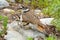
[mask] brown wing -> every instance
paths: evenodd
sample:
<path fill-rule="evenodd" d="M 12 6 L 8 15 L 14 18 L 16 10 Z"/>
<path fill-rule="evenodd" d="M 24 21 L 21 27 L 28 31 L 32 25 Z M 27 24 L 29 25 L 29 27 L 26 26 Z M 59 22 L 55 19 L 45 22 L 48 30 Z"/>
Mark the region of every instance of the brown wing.
<path fill-rule="evenodd" d="M 38 18 L 34 15 L 33 11 L 29 11 L 31 12 L 28 12 L 24 14 L 23 14 L 22 18 L 23 16 L 23 21 L 27 22 L 30 23 L 28 22 L 35 24 L 40 25 L 38 26 L 43 26 L 43 25 Z"/>

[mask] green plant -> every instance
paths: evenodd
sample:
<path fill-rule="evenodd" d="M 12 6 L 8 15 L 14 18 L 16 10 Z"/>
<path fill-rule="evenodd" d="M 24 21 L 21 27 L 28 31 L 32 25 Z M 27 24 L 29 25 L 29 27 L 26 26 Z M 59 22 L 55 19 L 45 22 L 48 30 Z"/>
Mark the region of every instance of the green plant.
<path fill-rule="evenodd" d="M 0 36 L 4 35 L 6 32 L 7 28 L 8 18 L 5 16 L 1 16 L 0 14 L 0 21 L 3 21 L 2 25 L 3 23 L 3 27 L 0 31 Z"/>
<path fill-rule="evenodd" d="M 33 38 L 31 37 L 27 37 L 27 40 L 33 40 Z"/>
<path fill-rule="evenodd" d="M 60 30 L 60 0 L 51 0 L 51 1 L 50 5 L 42 10 L 44 14 L 46 14 L 53 18 L 55 19 L 52 21 L 52 23 L 55 27 L 56 25 L 57 30 Z"/>
<path fill-rule="evenodd" d="M 48 37 L 44 40 L 57 40 L 56 36 L 52 35 Z"/>
<path fill-rule="evenodd" d="M 32 6 L 36 8 L 40 8 L 41 9 L 46 7 L 50 5 L 49 0 L 32 0 L 31 3 Z"/>

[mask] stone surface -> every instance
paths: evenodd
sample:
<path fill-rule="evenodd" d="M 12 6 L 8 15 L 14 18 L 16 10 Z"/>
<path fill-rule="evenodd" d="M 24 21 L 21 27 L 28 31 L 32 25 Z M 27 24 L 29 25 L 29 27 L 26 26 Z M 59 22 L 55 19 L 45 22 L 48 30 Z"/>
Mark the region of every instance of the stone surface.
<path fill-rule="evenodd" d="M 2 12 L 7 13 L 14 14 L 15 12 L 15 11 L 11 9 L 6 8 L 2 10 L 4 11 Z"/>
<path fill-rule="evenodd" d="M 28 24 L 28 27 L 31 27 L 32 29 L 25 30 L 25 29 L 21 28 L 19 25 L 21 24 L 18 25 L 18 21 L 14 21 L 12 23 L 8 24 L 8 29 L 7 32 L 8 32 L 7 36 L 6 36 L 6 39 L 8 40 L 9 38 L 10 37 L 10 40 L 20 40 L 19 38 L 21 38 L 21 40 L 26 40 L 27 37 L 37 38 L 36 37 L 42 37 L 42 38 L 45 38 L 45 33 L 39 32 L 38 30 L 36 30 L 37 26 L 34 23 L 32 24 L 31 23 Z M 53 20 L 53 18 L 46 18 L 43 20 L 41 18 L 39 22 L 41 21 L 42 23 L 47 23 L 47 24 L 50 24 L 50 23 Z M 11 36 L 12 36 L 12 39 Z M 51 20 L 49 21 L 49 20 Z M 15 34 L 15 33 L 17 33 Z M 10 36 L 8 37 L 8 36 Z M 30 15 L 29 15 L 30 16 Z M 28 17 L 28 16 L 27 17 Z M 29 19 L 30 20 L 30 19 Z M 32 19 L 31 19 L 32 20 Z M 33 21 L 32 21 L 33 22 Z M 47 22 L 46 21 L 47 21 Z M 45 24 L 44 24 L 45 25 Z M 24 26 L 23 26 L 24 27 Z M 19 35 L 19 36 L 18 36 Z M 15 38 L 16 37 L 16 38 Z M 24 38 L 24 39 L 23 39 Z"/>
<path fill-rule="evenodd" d="M 33 29 L 32 30 L 31 29 L 26 30 L 18 26 L 18 22 L 17 21 L 13 21 L 12 23 L 8 24 L 8 29 L 7 32 L 8 32 L 7 37 L 6 37 L 7 40 L 10 39 L 10 40 L 16 40 L 16 39 L 19 40 L 19 37 L 21 38 L 21 40 L 25 40 L 27 37 L 32 37 L 32 38 L 35 38 L 35 37 L 41 37 L 44 38 L 45 37 L 45 34 L 37 31 L 35 30 L 35 31 Z M 32 24 L 29 25 L 32 27 L 32 26 L 35 26 Z M 23 37 L 21 35 L 23 35 Z M 20 36 L 17 36 L 20 35 Z M 16 38 L 15 38 L 16 35 Z M 12 37 L 11 36 L 12 36 Z M 10 38 L 9 37 L 10 37 Z M 22 37 L 22 38 L 21 37 Z M 23 38 L 23 39 L 22 39 Z"/>
<path fill-rule="evenodd" d="M 19 33 L 15 31 L 7 31 L 7 33 L 8 33 L 5 37 L 6 40 L 25 40 L 23 36 Z"/>
<path fill-rule="evenodd" d="M 52 25 L 51 22 L 54 18 L 42 18 L 44 19 L 40 19 L 41 23 L 45 25 Z"/>
<path fill-rule="evenodd" d="M 36 25 L 29 23 L 29 27 L 33 29 L 33 30 L 37 30 L 37 25 Z"/>
<path fill-rule="evenodd" d="M 6 7 L 10 6 L 9 5 L 9 3 L 5 0 L 0 0 L 0 9 Z"/>
<path fill-rule="evenodd" d="M 7 27 L 8 27 L 7 32 L 7 34 L 4 38 L 7 40 L 25 40 L 25 38 L 22 34 L 18 32 L 20 29 L 17 21 L 13 21 L 13 22 L 8 24 Z M 16 30 L 17 30 L 17 31 L 16 32 Z"/>
<path fill-rule="evenodd" d="M 35 9 L 34 12 L 35 15 L 38 16 L 39 19 L 44 18 L 44 13 L 43 15 L 42 10 L 38 9 Z"/>
<path fill-rule="evenodd" d="M 8 30 L 20 30 L 18 29 L 19 27 L 18 22 L 16 21 L 11 22 L 13 23 L 7 24 Z"/>
<path fill-rule="evenodd" d="M 20 29 L 20 31 L 18 31 L 26 37 L 30 37 L 35 38 L 36 37 L 40 37 L 44 38 L 45 36 L 46 35 L 42 33 L 37 31 L 29 30 Z"/>
<path fill-rule="evenodd" d="M 41 13 L 41 10 L 37 9 L 36 10 L 35 8 L 34 13 L 37 14 Z"/>

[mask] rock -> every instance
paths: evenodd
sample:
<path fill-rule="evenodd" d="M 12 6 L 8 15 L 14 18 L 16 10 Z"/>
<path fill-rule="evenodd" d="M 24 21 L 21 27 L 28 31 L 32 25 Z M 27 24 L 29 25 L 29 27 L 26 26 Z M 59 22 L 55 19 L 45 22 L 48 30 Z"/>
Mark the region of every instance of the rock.
<path fill-rule="evenodd" d="M 8 31 L 7 29 L 8 34 L 6 35 L 5 39 L 9 40 L 26 40 L 27 37 L 31 37 L 34 38 L 39 36 L 43 38 L 45 37 L 45 34 L 37 31 L 31 30 L 27 29 L 29 30 L 26 30 L 22 28 L 19 26 L 17 21 L 13 21 L 12 23 L 7 25 L 8 27 Z M 23 35 L 23 36 L 22 37 L 22 35 Z M 15 37 L 16 37 L 16 38 L 15 39 Z M 22 39 L 22 38 L 23 38 L 24 39 Z"/>
<path fill-rule="evenodd" d="M 41 13 L 41 10 L 37 9 L 36 10 L 35 8 L 34 13 L 37 14 Z"/>
<path fill-rule="evenodd" d="M 45 34 L 42 33 L 37 31 L 29 30 L 20 29 L 20 31 L 18 31 L 26 37 L 30 37 L 34 38 L 39 36 L 43 38 L 45 37 Z"/>
<path fill-rule="evenodd" d="M 37 25 L 36 25 L 29 23 L 29 27 L 35 30 L 37 30 Z"/>
<path fill-rule="evenodd" d="M 10 6 L 11 9 L 18 10 L 22 9 L 22 4 L 16 3 L 11 3 Z"/>
<path fill-rule="evenodd" d="M 18 7 L 20 9 L 22 9 L 22 4 L 19 4 Z"/>
<path fill-rule="evenodd" d="M 8 30 L 19 30 L 20 29 L 17 21 L 13 21 L 12 23 L 8 24 L 7 23 Z"/>
<path fill-rule="evenodd" d="M 6 7 L 10 6 L 9 5 L 9 3 L 5 0 L 0 0 L 0 9 Z"/>
<path fill-rule="evenodd" d="M 15 14 L 14 16 L 15 12 L 16 14 L 15 10 L 9 9 L 10 8 L 6 8 L 2 10 L 3 13 L 1 14 L 8 17 L 8 23 L 10 23 L 18 18 Z"/>
<path fill-rule="evenodd" d="M 34 38 L 34 40 L 38 40 L 38 38 Z"/>
<path fill-rule="evenodd" d="M 25 38 L 19 33 L 15 31 L 7 31 L 7 34 L 4 38 L 7 40 L 25 40 Z"/>
<path fill-rule="evenodd" d="M 38 16 L 39 20 L 41 18 L 44 18 L 44 15 L 40 9 L 35 9 L 34 12 L 35 15 Z"/>
<path fill-rule="evenodd" d="M 17 32 L 21 30 L 20 29 L 17 21 L 13 21 L 13 22 L 8 24 L 7 27 L 8 27 L 7 32 L 7 34 L 4 38 L 7 40 L 25 40 L 25 38 L 21 33 Z M 16 30 L 17 30 L 17 31 L 16 32 Z"/>
<path fill-rule="evenodd" d="M 42 18 L 44 19 L 40 19 L 41 23 L 45 25 L 52 25 L 51 22 L 54 18 Z"/>
<path fill-rule="evenodd" d="M 3 10 L 4 13 L 9 13 L 14 14 L 15 12 L 15 11 L 11 9 L 6 8 L 4 9 Z"/>

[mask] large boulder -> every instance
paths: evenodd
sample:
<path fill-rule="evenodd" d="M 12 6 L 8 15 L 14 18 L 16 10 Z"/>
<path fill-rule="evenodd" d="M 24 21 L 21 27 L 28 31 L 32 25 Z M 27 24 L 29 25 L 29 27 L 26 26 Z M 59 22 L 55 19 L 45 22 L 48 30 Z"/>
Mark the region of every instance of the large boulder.
<path fill-rule="evenodd" d="M 41 23 L 45 25 L 52 25 L 51 22 L 54 18 L 42 18 L 44 19 L 40 19 Z"/>
<path fill-rule="evenodd" d="M 0 9 L 6 7 L 10 6 L 9 5 L 9 3 L 5 0 L 0 0 Z"/>
<path fill-rule="evenodd" d="M 6 40 L 25 40 L 23 36 L 19 33 L 15 31 L 7 31 L 7 35 L 5 37 Z"/>
<path fill-rule="evenodd" d="M 9 40 L 25 40 L 25 38 L 22 34 L 15 30 L 19 30 L 20 29 L 17 21 L 13 21 L 12 23 L 7 24 L 8 29 L 7 30 L 7 35 L 4 36 L 4 39 Z"/>

